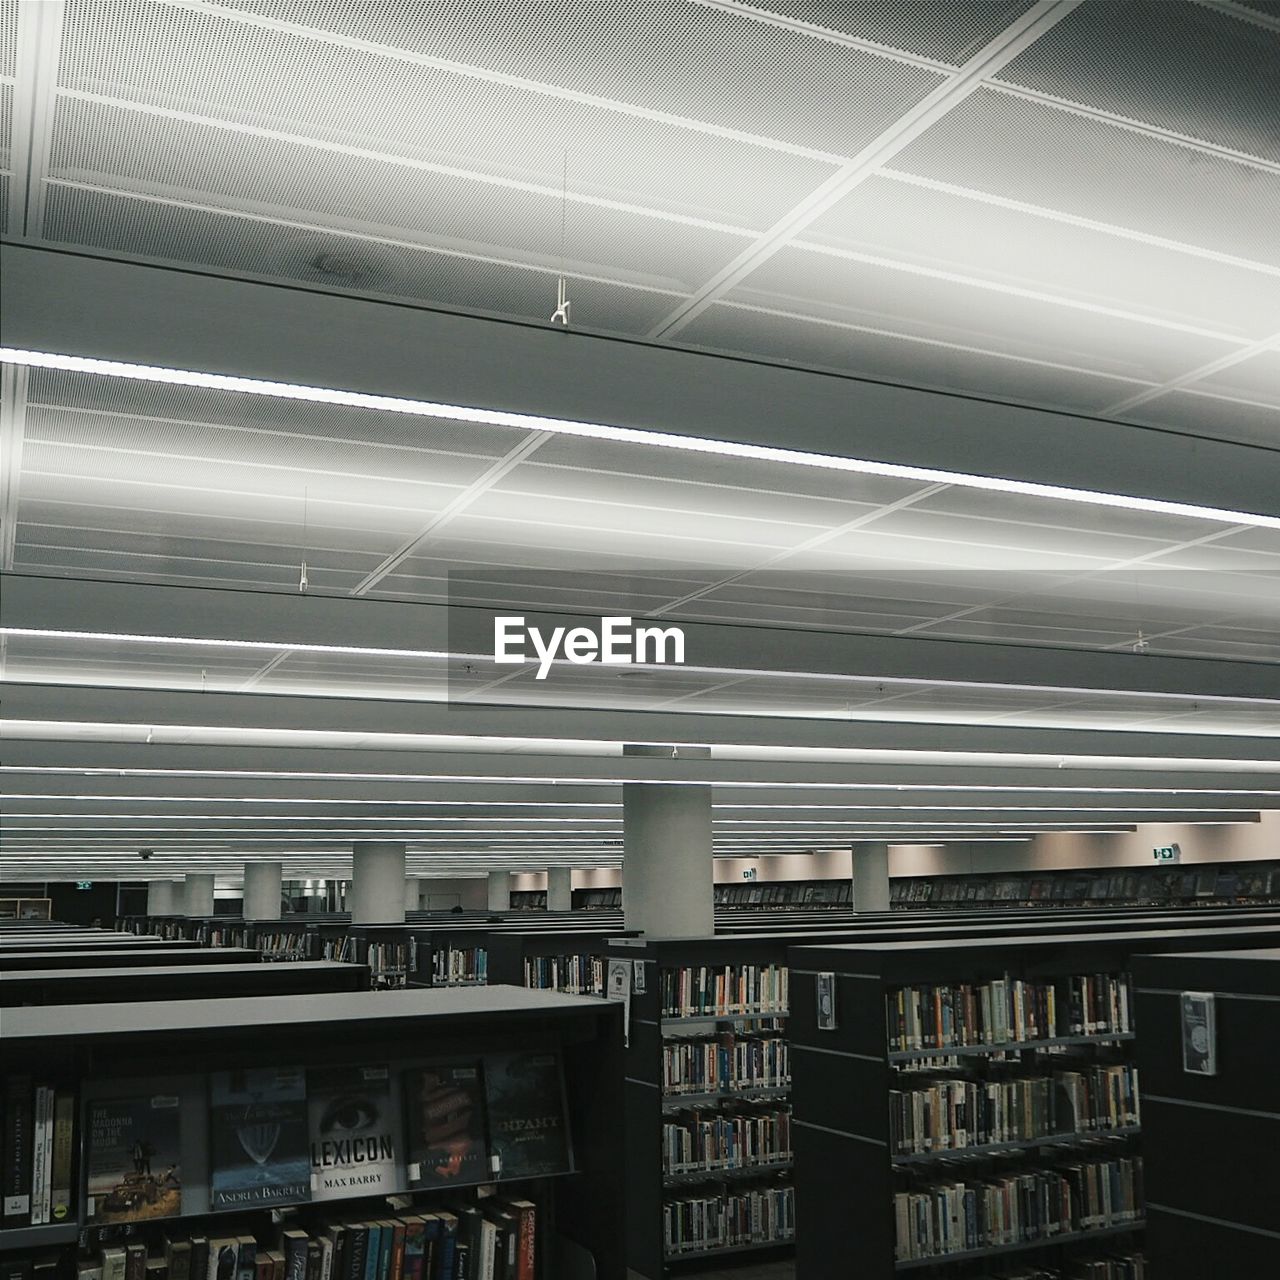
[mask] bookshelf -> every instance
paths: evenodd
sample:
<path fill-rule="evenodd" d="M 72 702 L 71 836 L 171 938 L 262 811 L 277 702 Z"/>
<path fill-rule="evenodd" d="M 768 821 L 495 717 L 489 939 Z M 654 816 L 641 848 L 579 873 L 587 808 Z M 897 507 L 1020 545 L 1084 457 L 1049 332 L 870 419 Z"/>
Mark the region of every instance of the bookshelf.
<path fill-rule="evenodd" d="M 490 982 L 572 994 L 599 996 L 605 995 L 606 941 L 612 937 L 634 937 L 634 931 L 573 929 L 490 932 L 486 936 L 485 945 L 488 955 L 488 978 Z"/>
<path fill-rule="evenodd" d="M 203 949 L 193 944 L 182 947 L 166 945 L 155 947 L 95 947 L 63 942 L 59 947 L 48 947 L 32 951 L 0 948 L 0 966 L 8 973 L 36 969 L 60 968 L 141 967 L 178 964 L 208 966 L 239 963 L 256 963 L 259 958 L 255 951 L 232 949 Z"/>
<path fill-rule="evenodd" d="M 1133 963 L 1137 1013 L 1142 1030 L 1137 1053 L 1145 1092 L 1143 1144 L 1149 1155 L 1147 1186 L 1148 1248 L 1153 1274 L 1163 1280 L 1197 1280 L 1210 1275 L 1251 1277 L 1273 1274 L 1280 1254 L 1280 1162 L 1280 1109 L 1276 1097 L 1276 1047 L 1280 1040 L 1280 948 L 1136 956 Z M 1204 1075 L 1184 1070 L 1181 992 L 1214 993 L 1217 1053 L 1216 1074 Z"/>
<path fill-rule="evenodd" d="M 628 1043 L 625 1053 L 625 1160 L 629 1173 L 626 1224 L 627 1262 L 634 1273 L 651 1280 L 689 1265 L 714 1266 L 718 1259 L 784 1253 L 794 1240 L 789 1084 L 785 1038 L 787 986 L 781 963 L 784 949 L 775 939 L 712 938 L 668 940 L 610 938 L 606 959 L 625 962 L 629 984 Z M 723 973 L 726 965 L 742 986 L 717 1005 L 714 981 L 678 978 L 681 973 Z"/>
<path fill-rule="evenodd" d="M 849 910 L 852 904 L 852 886 L 850 880 L 822 880 L 737 882 L 715 885 L 715 904 L 717 908 L 738 909 L 751 909 L 776 912 L 797 908 L 816 911 L 835 910 Z"/>
<path fill-rule="evenodd" d="M 0 921 L 51 921 L 51 899 L 44 897 L 0 897 Z"/>
<path fill-rule="evenodd" d="M 378 1222 L 447 1209 L 464 1225 L 495 1205 L 520 1199 L 536 1206 L 537 1280 L 623 1280 L 622 1221 L 620 1009 L 616 1004 L 504 988 L 495 990 L 389 991 L 377 1000 L 351 993 L 155 1001 L 141 1018 L 136 1006 L 108 1004 L 6 1009 L 0 1068 L 5 1085 L 47 1079 L 74 1096 L 75 1144 L 90 1143 L 82 1164 L 94 1167 L 89 1118 L 130 1098 L 150 1098 L 157 1087 L 173 1099 L 172 1142 L 180 1159 L 158 1177 L 135 1175 L 158 1183 L 169 1216 L 104 1226 L 90 1219 L 83 1168 L 74 1180 L 69 1220 L 0 1229 L 0 1257 L 6 1265 L 37 1250 L 72 1269 L 77 1238 L 92 1251 L 143 1242 L 159 1257 L 162 1236 L 211 1240 L 216 1236 L 255 1237 L 258 1250 L 286 1248 L 289 1231 L 316 1235 L 335 1223 Z M 219 1154 L 219 1133 L 235 1135 L 217 1110 L 221 1076 L 249 1070 L 306 1078 L 306 1091 L 321 1093 L 312 1072 L 359 1068 L 383 1062 L 387 1097 L 398 1094 L 394 1169 L 377 1193 L 319 1200 L 303 1183 L 270 1199 L 248 1167 L 249 1207 L 216 1209 L 219 1176 L 237 1168 Z M 482 1117 L 468 1128 L 486 1134 L 472 1171 L 461 1155 L 461 1174 L 446 1187 L 413 1189 L 412 1181 L 441 1182 L 449 1163 L 423 1174 L 416 1161 L 414 1105 L 428 1115 L 423 1078 L 441 1063 L 479 1063 L 479 1079 L 502 1079 L 503 1063 L 513 1052 L 531 1054 L 563 1075 L 563 1083 L 538 1091 L 539 1108 L 553 1107 L 570 1136 L 572 1155 L 541 1166 L 519 1165 L 520 1148 L 496 1136 L 513 1103 L 486 1085 L 474 1098 Z M 264 1176 L 282 1156 L 274 1147 L 262 1153 Z M 161 1166 L 168 1148 L 162 1135 L 154 1143 Z M 306 1127 L 297 1148 L 307 1162 Z"/>
<path fill-rule="evenodd" d="M 1259 904 L 1280 902 L 1280 861 L 1186 864 L 1171 867 L 1127 867 L 1098 870 L 1069 870 L 1000 875 L 978 874 L 894 878 L 891 882 L 891 901 L 894 909 L 947 909 L 989 906 L 1045 907 L 1131 905 L 1218 907 L 1233 902 Z"/>
<path fill-rule="evenodd" d="M 297 994 L 328 991 L 363 991 L 371 986 L 368 966 L 320 961 L 273 967 L 259 962 L 238 964 L 95 967 L 91 968 L 51 968 L 0 973 L 0 1007 L 151 1001 L 193 996 L 201 998 Z"/>
<path fill-rule="evenodd" d="M 940 1275 L 987 1274 L 1005 1259 L 1059 1265 L 1088 1258 L 1100 1240 L 1118 1252 L 1142 1243 L 1141 1130 L 1150 1083 L 1143 1077 L 1139 1099 L 1080 1088 L 1078 1077 L 1133 1081 L 1139 1013 L 1122 983 L 1139 952 L 1207 949 L 1221 945 L 1221 933 L 1196 928 L 1198 915 L 1176 928 L 1124 932 L 1048 933 L 1024 916 L 1020 934 L 998 938 L 861 942 L 791 947 L 791 1034 L 797 1186 L 803 1226 L 797 1241 L 798 1280 L 822 1280 L 830 1257 L 857 1255 L 866 1280 L 914 1271 Z M 922 1142 L 905 1116 L 932 1116 L 915 1094 L 960 1089 L 964 1080 L 983 1090 L 994 1084 L 1040 1100 L 1019 1112 L 1003 1108 L 994 1131 L 977 1114 L 958 1139 L 967 1149 L 940 1146 L 940 1133 L 954 1133 L 955 1113 L 941 1110 L 941 1126 L 924 1125 Z M 993 1184 L 1007 1195 L 1011 1170 L 1048 1203 L 1061 1205 L 1063 1185 L 1071 1187 L 1073 1214 L 1019 1230 L 1006 1219 L 1007 1201 L 983 1199 Z M 834 1029 L 817 1025 L 818 974 L 834 974 Z M 1234 938 L 1280 942 L 1280 922 L 1232 931 Z M 1114 999 L 1082 1004 L 1076 982 L 1087 977 Z M 974 1230 L 986 1209 L 987 1232 Z"/>

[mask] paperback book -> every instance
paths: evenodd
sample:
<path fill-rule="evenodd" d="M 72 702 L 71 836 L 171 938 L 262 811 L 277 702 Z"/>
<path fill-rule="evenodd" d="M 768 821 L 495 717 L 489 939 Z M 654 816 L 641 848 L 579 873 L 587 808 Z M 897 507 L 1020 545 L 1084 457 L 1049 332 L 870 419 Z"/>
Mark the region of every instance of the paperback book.
<path fill-rule="evenodd" d="M 483 1071 L 479 1062 L 427 1066 L 408 1071 L 406 1082 L 406 1104 L 409 1110 L 410 1146 L 408 1168 L 409 1183 L 415 1187 L 458 1186 L 488 1181 L 491 1168 L 485 1136 L 485 1099 Z"/>
<path fill-rule="evenodd" d="M 485 1057 L 485 1089 L 487 1096 L 492 1165 L 497 1177 L 504 1179 L 539 1177 L 572 1171 L 559 1057 L 553 1052 L 516 1052 Z"/>
<path fill-rule="evenodd" d="M 91 1101 L 87 1106 L 86 1165 L 86 1207 L 88 1222 L 99 1224 L 145 1221 L 178 1216 L 182 1208 L 182 1185 L 180 1161 L 180 1104 L 177 1095 L 144 1094 L 135 1096 Z"/>
<path fill-rule="evenodd" d="M 211 1208 L 216 1211 L 306 1202 L 311 1199 L 305 1078 L 302 1068 L 264 1069 L 213 1072 L 211 1079 Z"/>
<path fill-rule="evenodd" d="M 317 1200 L 366 1195 L 384 1195 L 401 1190 L 397 1173 L 401 1130 L 400 1118 L 393 1106 L 390 1071 L 387 1065 L 347 1066 L 308 1070 L 307 1077 L 307 1102 L 310 1124 L 311 1198 Z"/>

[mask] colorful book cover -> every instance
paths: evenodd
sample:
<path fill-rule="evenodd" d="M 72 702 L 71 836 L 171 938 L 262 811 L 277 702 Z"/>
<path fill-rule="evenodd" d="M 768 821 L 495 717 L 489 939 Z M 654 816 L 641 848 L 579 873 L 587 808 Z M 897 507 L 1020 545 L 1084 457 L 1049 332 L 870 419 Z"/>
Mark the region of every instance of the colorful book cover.
<path fill-rule="evenodd" d="M 211 1079 L 211 1180 L 210 1207 L 215 1211 L 305 1202 L 311 1198 L 305 1077 L 302 1068 L 264 1069 L 213 1072 Z"/>
<path fill-rule="evenodd" d="M 146 1221 L 177 1216 L 182 1212 L 179 1098 L 175 1095 L 147 1094 L 130 1097 L 96 1100 L 87 1104 L 86 1207 L 88 1222 L 98 1224 Z"/>
<path fill-rule="evenodd" d="M 490 1175 L 485 1133 L 485 1100 L 482 1068 L 479 1062 L 428 1066 L 411 1070 L 407 1076 L 407 1104 L 409 1111 L 410 1147 L 408 1169 L 409 1181 L 413 1187 L 455 1186 L 486 1182 Z"/>
<path fill-rule="evenodd" d="M 311 1198 L 321 1200 L 364 1195 L 383 1195 L 401 1190 L 397 1173 L 401 1128 L 398 1110 L 393 1104 L 390 1070 L 386 1065 L 317 1068 L 307 1072 L 307 1103 L 310 1131 Z"/>
<path fill-rule="evenodd" d="M 557 1053 L 541 1051 L 487 1055 L 484 1065 L 490 1142 L 497 1178 L 504 1179 L 537 1177 L 570 1172 L 572 1167 L 560 1064 Z"/>

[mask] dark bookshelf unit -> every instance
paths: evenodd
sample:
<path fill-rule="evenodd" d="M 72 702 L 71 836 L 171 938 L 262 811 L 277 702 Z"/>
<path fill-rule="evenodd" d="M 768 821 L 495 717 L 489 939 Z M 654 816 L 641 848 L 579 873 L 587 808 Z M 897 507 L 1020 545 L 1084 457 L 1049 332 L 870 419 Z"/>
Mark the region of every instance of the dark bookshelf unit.
<path fill-rule="evenodd" d="M 1129 980 L 1125 1004 L 1094 1005 L 1094 1019 L 1072 998 L 1074 978 L 1123 978 L 1139 952 L 1208 949 L 1221 944 L 1221 934 L 1195 928 L 1199 918 L 1191 915 L 1182 926 L 1152 931 L 1073 933 L 1041 932 L 1024 916 L 1020 935 L 979 939 L 944 939 L 793 946 L 788 954 L 791 971 L 791 1039 L 798 1206 L 797 1280 L 826 1280 L 831 1257 L 857 1257 L 865 1280 L 907 1272 L 944 1276 L 985 1276 L 1014 1263 L 1053 1265 L 1141 1245 L 1140 1130 L 1150 1083 L 1143 1076 L 1136 1104 L 1126 1103 L 1121 1089 L 1115 1110 L 1098 1109 L 1113 1094 L 1101 1088 L 1090 1106 L 1069 1105 L 1063 1079 L 1071 1074 L 1131 1080 L 1141 1023 Z M 921 1152 L 903 1141 L 903 1097 L 935 1087 L 957 1088 L 960 1080 L 1010 1085 L 1040 1103 L 1012 1115 L 1031 1130 L 981 1133 L 982 1108 L 974 1114 L 974 1141 L 961 1150 L 941 1148 L 935 1136 Z M 1020 1209 L 1030 1228 L 1020 1235 L 1004 1224 L 984 1238 L 976 1231 L 982 1185 L 1017 1176 L 1047 1203 L 1062 1205 L 1062 1185 L 1072 1186 L 1072 1216 L 1035 1228 L 1035 1209 Z M 1010 1030 L 994 1017 L 990 1035 L 960 1035 L 983 1011 L 980 986 L 1002 981 L 1025 983 L 1023 1031 Z M 916 1006 L 951 1033 L 942 1043 L 904 1014 L 895 994 L 911 987 L 921 993 Z M 1074 1166 L 1096 1166 L 1084 1176 L 1117 1197 L 1108 1208 L 1081 1196 Z M 1280 943 L 1280 927 L 1265 924 L 1233 931 L 1233 938 Z M 830 973 L 832 1026 L 819 1026 L 818 982 Z M 902 1201 L 903 1195 L 941 1195 L 939 1200 Z M 1025 1024 L 1028 1007 L 1036 1016 L 1034 1036 Z M 911 1256 L 943 1247 L 950 1251 L 925 1257 Z M 1102 1128 L 1086 1123 L 1089 1115 L 1102 1116 Z"/>
<path fill-rule="evenodd" d="M 486 935 L 485 945 L 488 953 L 488 979 L 490 983 L 513 985 L 539 990 L 555 990 L 567 994 L 601 996 L 605 995 L 606 949 L 608 939 L 636 936 L 623 930 L 591 930 L 581 928 L 572 930 L 532 930 L 525 932 L 491 932 Z"/>
<path fill-rule="evenodd" d="M 265 965 L 258 961 L 244 964 L 71 968 L 50 967 L 38 970 L 0 972 L 0 1007 L 153 1001 L 180 998 L 243 997 L 368 990 L 371 984 L 368 966 L 319 961 L 283 966 Z"/>
<path fill-rule="evenodd" d="M 157 1001 L 146 1004 L 71 1005 L 5 1009 L 0 1061 L 7 1106 L 42 1081 L 54 1086 L 74 1118 L 72 1200 L 61 1221 L 32 1226 L 7 1220 L 0 1232 L 0 1264 L 12 1268 L 27 1259 L 57 1260 L 58 1276 L 74 1275 L 76 1257 L 91 1258 L 101 1249 L 146 1243 L 153 1258 L 162 1256 L 163 1238 L 255 1237 L 258 1249 L 284 1250 L 290 1232 L 316 1235 L 339 1223 L 392 1221 L 448 1209 L 461 1223 L 500 1220 L 516 1202 L 535 1205 L 538 1280 L 624 1280 L 622 1225 L 625 1178 L 622 1164 L 621 1009 L 614 1003 L 502 988 L 490 990 L 388 991 L 375 1000 L 360 992 Z M 242 1072 L 306 1078 L 306 1091 L 322 1103 L 324 1073 L 355 1071 L 380 1063 L 392 1125 L 399 1125 L 392 1180 L 378 1182 L 378 1193 L 320 1198 L 303 1183 L 265 1203 L 257 1190 L 234 1208 L 218 1208 L 217 1178 L 235 1167 L 218 1155 L 220 1125 L 244 1146 L 234 1159 L 276 1160 L 262 1124 L 228 1130 L 218 1110 L 219 1077 L 235 1081 Z M 160 1091 L 175 1110 L 170 1143 L 157 1137 L 159 1195 L 173 1199 L 166 1214 L 103 1225 L 91 1216 L 89 1182 L 91 1114 Z M 468 1131 L 485 1134 L 473 1163 L 447 1176 L 435 1155 L 418 1155 L 418 1119 L 439 1113 L 423 1079 L 450 1064 L 477 1064 L 481 1082 Z M 550 1163 L 522 1165 L 507 1120 L 527 1114 L 558 1113 L 569 1140 Z M 519 1079 L 521 1054 L 543 1063 L 537 1094 L 494 1092 L 493 1081 Z M 305 1168 L 308 1148 L 328 1122 L 302 1102 L 306 1137 L 294 1143 Z M 243 1186 L 256 1186 L 266 1178 L 247 1163 Z M 124 1192 L 96 1191 L 98 1208 Z M 137 1185 L 154 1179 L 149 1166 Z M 134 1186 L 133 1171 L 118 1186 Z"/>
<path fill-rule="evenodd" d="M 1136 956 L 1133 963 L 1137 1014 L 1141 1028 L 1137 1055 L 1143 1083 L 1143 1145 L 1147 1155 L 1147 1243 L 1153 1276 L 1161 1280 L 1202 1280 L 1208 1276 L 1259 1277 L 1274 1275 L 1280 1263 L 1280 1107 L 1277 1092 L 1277 1054 L 1280 1049 L 1280 947 L 1267 949 Z M 1185 1069 L 1182 993 L 1212 993 L 1214 1000 L 1214 1075 Z"/>
<path fill-rule="evenodd" d="M 545 911 L 547 907 L 547 890 L 512 890 L 509 898 L 511 911 Z"/>
<path fill-rule="evenodd" d="M 670 992 L 670 976 L 682 970 L 705 974 L 704 994 L 728 965 L 736 975 L 750 966 L 781 971 L 784 948 L 777 940 L 721 939 L 654 940 L 613 938 L 608 942 L 608 962 L 622 962 L 630 989 L 625 1067 L 625 1162 L 628 1172 L 626 1243 L 628 1267 L 646 1280 L 653 1280 L 692 1264 L 712 1268 L 722 1256 L 728 1262 L 752 1254 L 781 1255 L 794 1241 L 794 1203 L 791 1154 L 786 1145 L 790 1127 L 789 1087 L 785 1079 L 761 1087 L 694 1088 L 691 1080 L 678 1090 L 668 1083 L 670 1054 L 696 1051 L 695 1046 L 780 1040 L 785 1064 L 785 978 L 758 999 L 714 1009 L 699 1000 L 683 1011 L 664 1002 L 664 989 Z M 691 1161 L 673 1168 L 664 1156 L 664 1140 L 673 1129 L 691 1123 L 695 1115 L 714 1127 L 739 1121 L 766 1135 L 763 1148 L 754 1142 L 719 1150 L 718 1158 Z M 737 1237 L 709 1247 L 670 1248 L 667 1235 L 677 1222 L 697 1222 L 701 1214 L 739 1230 Z M 754 1239 L 748 1224 L 753 1216 L 758 1224 Z M 775 1158 L 769 1148 L 782 1148 Z"/>

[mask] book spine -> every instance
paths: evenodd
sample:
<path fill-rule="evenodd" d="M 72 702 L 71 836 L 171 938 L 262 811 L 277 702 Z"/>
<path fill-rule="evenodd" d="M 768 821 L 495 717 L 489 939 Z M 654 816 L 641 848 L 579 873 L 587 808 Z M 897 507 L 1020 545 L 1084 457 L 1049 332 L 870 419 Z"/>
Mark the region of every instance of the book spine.
<path fill-rule="evenodd" d="M 55 1096 L 51 1202 L 51 1221 L 64 1222 L 71 1216 L 73 1197 L 72 1183 L 73 1143 L 75 1124 L 75 1099 L 73 1094 L 61 1090 Z"/>
<path fill-rule="evenodd" d="M 35 1088 L 32 1108 L 30 1178 L 29 1184 L 30 1224 L 35 1226 L 44 1224 L 43 1187 L 46 1164 L 45 1137 L 48 1113 L 48 1088 L 41 1085 Z"/>

